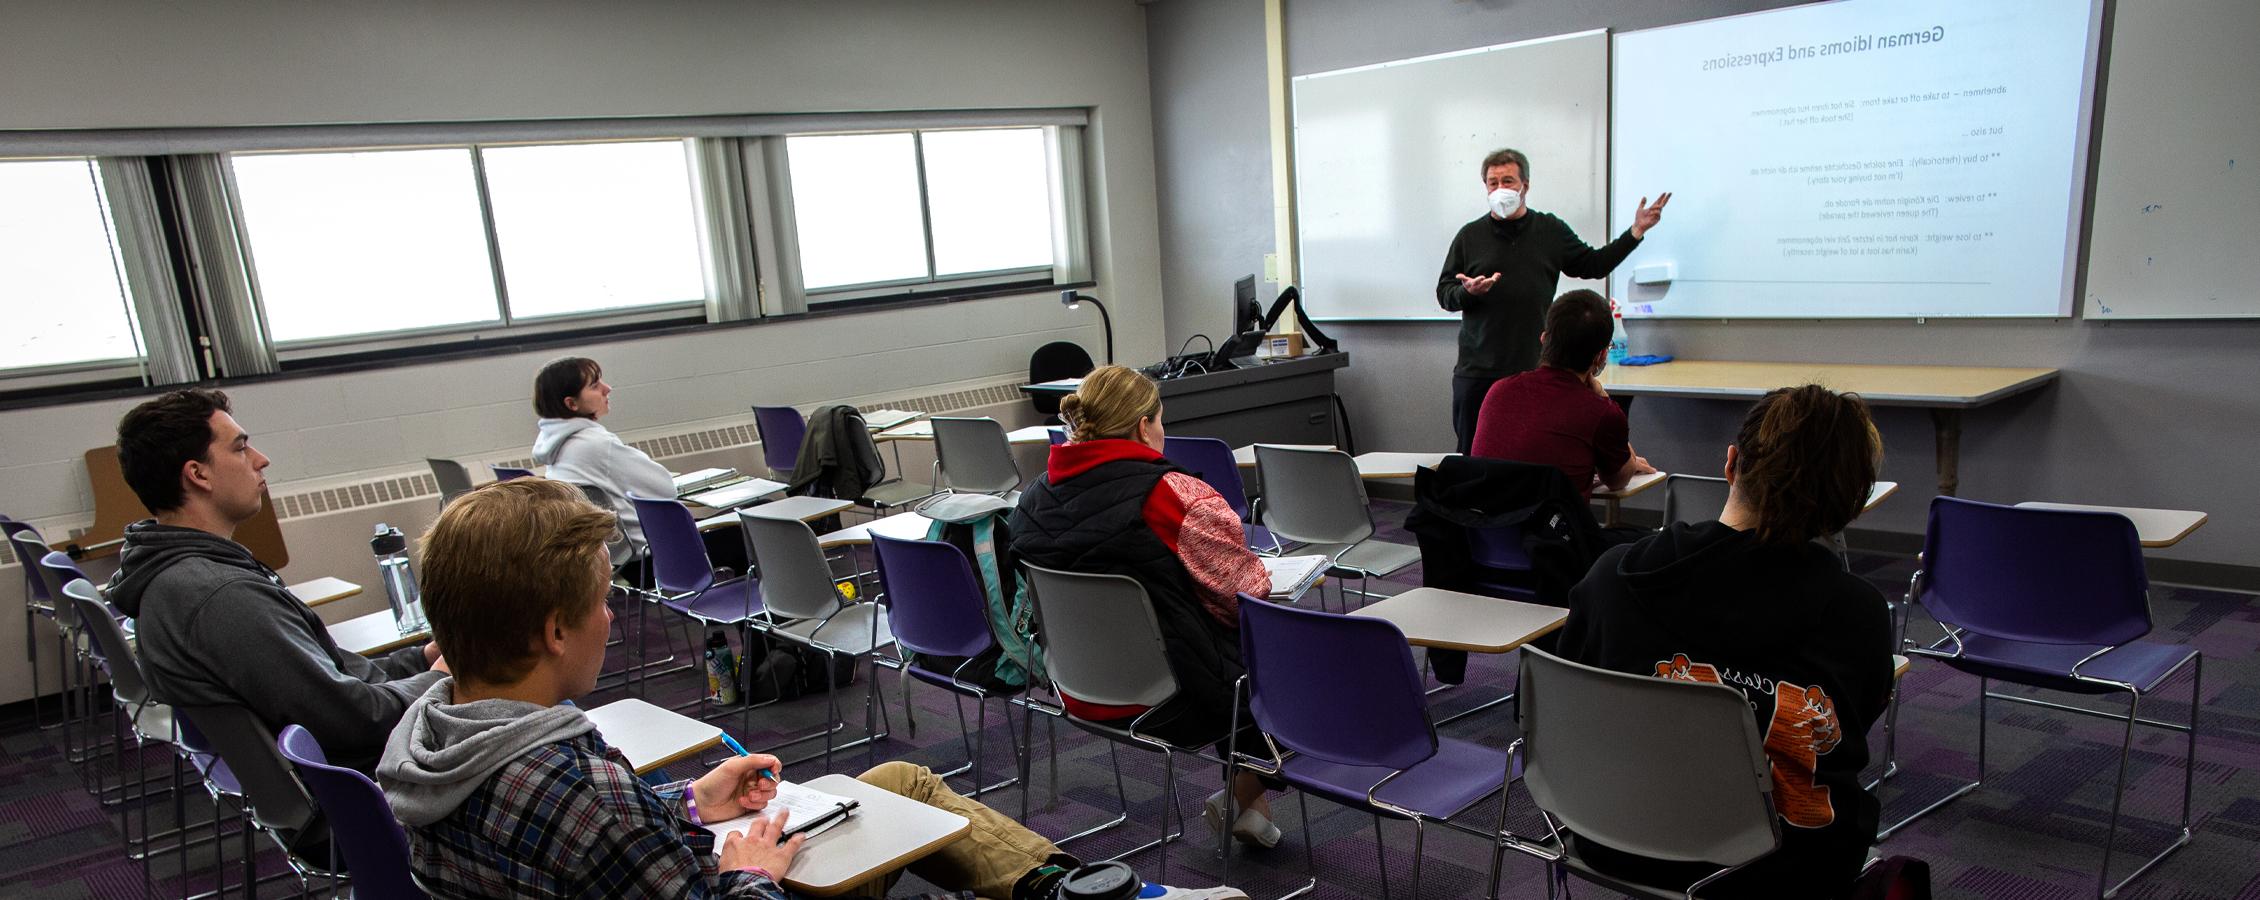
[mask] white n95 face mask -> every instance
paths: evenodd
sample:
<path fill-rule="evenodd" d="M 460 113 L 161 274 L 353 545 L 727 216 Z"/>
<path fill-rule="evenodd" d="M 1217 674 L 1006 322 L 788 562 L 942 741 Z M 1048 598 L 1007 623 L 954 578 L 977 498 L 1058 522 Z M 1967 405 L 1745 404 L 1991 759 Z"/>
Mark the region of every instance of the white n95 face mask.
<path fill-rule="evenodd" d="M 1501 188 L 1488 194 L 1488 203 L 1492 213 L 1501 219 L 1511 217 L 1522 208 L 1522 195 L 1513 189 Z"/>

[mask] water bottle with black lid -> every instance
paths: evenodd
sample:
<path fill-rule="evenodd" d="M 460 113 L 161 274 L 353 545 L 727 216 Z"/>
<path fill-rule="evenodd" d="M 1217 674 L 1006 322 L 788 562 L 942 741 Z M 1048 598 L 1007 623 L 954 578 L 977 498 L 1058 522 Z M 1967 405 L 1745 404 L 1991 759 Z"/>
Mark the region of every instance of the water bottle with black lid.
<path fill-rule="evenodd" d="M 421 605 L 420 592 L 407 555 L 405 538 L 400 529 L 379 522 L 371 542 L 372 551 L 375 555 L 392 613 L 399 633 L 404 635 L 425 632 L 429 627 Z"/>

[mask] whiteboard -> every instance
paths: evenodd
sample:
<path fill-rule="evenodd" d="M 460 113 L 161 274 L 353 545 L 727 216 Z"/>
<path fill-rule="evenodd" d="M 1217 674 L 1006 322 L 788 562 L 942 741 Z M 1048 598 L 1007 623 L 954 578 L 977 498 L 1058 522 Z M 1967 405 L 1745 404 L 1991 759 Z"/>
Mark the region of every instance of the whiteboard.
<path fill-rule="evenodd" d="M 2260 32 L 2260 4 L 2250 0 L 2121 0 L 2116 7 L 2107 77 L 2084 302 L 2090 320 L 2260 317 L 2260 144 L 2260 56 L 2251 45 Z"/>
<path fill-rule="evenodd" d="M 1479 164 L 1486 153 L 1506 146 L 1523 151 L 1530 159 L 1530 208 L 1557 215 L 1590 244 L 1605 243 L 1608 47 L 1606 31 L 1597 30 L 1296 77 L 1293 82 L 1294 164 L 1301 288 L 1308 313 L 1317 321 L 1457 319 L 1437 306 L 1434 289 L 1449 245 L 1460 226 L 1487 214 Z M 1561 289 L 1604 287 L 1601 282 L 1565 279 Z"/>

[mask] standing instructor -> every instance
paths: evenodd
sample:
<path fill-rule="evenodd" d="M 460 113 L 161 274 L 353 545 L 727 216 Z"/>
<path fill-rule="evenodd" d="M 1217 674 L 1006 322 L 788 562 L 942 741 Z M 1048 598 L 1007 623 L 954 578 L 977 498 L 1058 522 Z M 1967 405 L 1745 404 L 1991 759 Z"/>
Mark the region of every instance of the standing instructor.
<path fill-rule="evenodd" d="M 1528 157 L 1514 149 L 1499 149 L 1483 158 L 1481 171 L 1490 213 L 1462 227 L 1451 242 L 1436 289 L 1441 308 L 1463 314 L 1452 386 L 1452 413 L 1458 453 L 1468 453 L 1485 395 L 1494 381 L 1536 368 L 1545 314 L 1563 274 L 1579 278 L 1603 278 L 1630 254 L 1649 229 L 1656 225 L 1671 194 L 1663 193 L 1651 206 L 1643 196 L 1628 232 L 1599 249 L 1587 245 L 1559 217 L 1527 208 L 1530 168 Z"/>

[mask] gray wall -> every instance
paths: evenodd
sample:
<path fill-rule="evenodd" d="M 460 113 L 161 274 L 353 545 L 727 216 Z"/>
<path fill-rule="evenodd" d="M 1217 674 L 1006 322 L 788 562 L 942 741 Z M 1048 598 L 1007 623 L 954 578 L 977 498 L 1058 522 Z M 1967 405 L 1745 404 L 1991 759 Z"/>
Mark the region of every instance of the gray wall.
<path fill-rule="evenodd" d="M 2092 323 L 2077 319 L 2030 321 L 1634 322 L 1633 351 L 1691 358 L 2058 367 L 2065 373 L 2055 386 L 1967 414 L 1961 460 L 1962 496 L 1995 501 L 2038 499 L 2207 510 L 2212 522 L 2178 547 L 2154 552 L 2154 558 L 2249 566 L 2260 562 L 2249 548 L 2260 541 L 2260 480 L 2249 475 L 2249 450 L 2260 438 L 2260 322 Z M 1270 245 L 1272 225 L 1267 165 L 1252 173 L 1197 164 L 1186 159 L 1264 158 L 1261 0 L 1166 0 L 1148 9 L 1161 217 L 1170 226 L 1163 270 L 1171 338 L 1215 326 L 1208 319 L 1179 319 L 1186 297 L 1208 291 L 1223 271 L 1247 270 L 1247 260 L 1203 258 L 1204 249 L 1239 254 Z M 1791 5 L 1780 0 L 1522 0 L 1290 1 L 1286 7 L 1287 61 L 1292 75 L 1602 27 L 1629 30 Z M 1431 450 L 1450 446 L 1447 391 L 1456 325 L 1445 323 L 1327 325 L 1354 357 L 1340 377 L 1360 449 Z M 1632 429 L 1635 447 L 1665 470 L 1711 473 L 1721 465 L 1741 407 L 1719 402 L 1650 399 L 1634 405 Z M 1878 415 L 1889 453 L 1885 475 L 1907 489 L 1860 524 L 1864 528 L 1919 534 L 1935 480 L 1931 423 L 1921 411 L 1884 409 Z M 1699 228 L 1701 223 L 1667 217 L 1663 228 Z"/>

